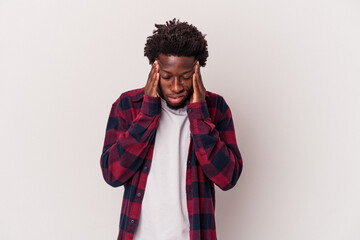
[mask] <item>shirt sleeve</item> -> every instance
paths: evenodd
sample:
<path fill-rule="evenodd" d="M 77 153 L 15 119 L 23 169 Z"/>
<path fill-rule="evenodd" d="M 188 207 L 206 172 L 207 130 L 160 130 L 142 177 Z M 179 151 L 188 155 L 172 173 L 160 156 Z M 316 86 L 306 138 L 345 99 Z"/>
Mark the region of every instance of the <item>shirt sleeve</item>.
<path fill-rule="evenodd" d="M 205 175 L 213 182 L 223 190 L 228 190 L 235 186 L 242 170 L 243 162 L 236 141 L 234 126 L 230 109 L 224 99 L 220 97 L 217 104 L 217 114 L 221 115 L 216 125 L 214 123 L 210 117 L 207 105 L 205 100 L 189 104 L 187 108 L 190 124 L 191 137 L 193 138 L 196 157 Z"/>
<path fill-rule="evenodd" d="M 107 124 L 104 143 L 100 161 L 100 163 L 104 179 L 108 184 L 114 187 L 120 186 L 127 182 L 138 170 L 144 161 L 149 151 L 155 135 L 159 120 L 161 109 L 160 97 L 152 97 L 144 95 L 140 111 L 134 119 L 129 123 L 126 119 L 129 119 L 129 114 L 135 109 L 132 109 L 128 98 L 122 96 L 112 105 Z"/>

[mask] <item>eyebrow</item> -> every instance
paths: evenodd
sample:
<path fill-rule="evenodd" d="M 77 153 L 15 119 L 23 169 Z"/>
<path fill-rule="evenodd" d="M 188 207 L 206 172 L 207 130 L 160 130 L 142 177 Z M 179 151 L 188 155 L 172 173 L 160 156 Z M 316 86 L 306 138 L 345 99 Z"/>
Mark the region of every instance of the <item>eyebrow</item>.
<path fill-rule="evenodd" d="M 160 70 L 169 74 L 173 74 L 172 73 L 165 70 L 160 69 Z M 193 71 L 194 70 L 190 70 L 188 71 L 181 73 L 184 74 L 185 74 Z"/>

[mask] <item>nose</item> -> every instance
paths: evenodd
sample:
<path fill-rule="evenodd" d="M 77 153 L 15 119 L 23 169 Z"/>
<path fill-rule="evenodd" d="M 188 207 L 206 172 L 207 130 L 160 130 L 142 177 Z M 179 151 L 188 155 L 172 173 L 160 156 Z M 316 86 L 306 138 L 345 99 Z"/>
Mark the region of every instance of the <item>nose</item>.
<path fill-rule="evenodd" d="M 171 91 L 177 93 L 181 92 L 184 89 L 182 84 L 179 79 L 180 78 L 175 77 L 175 78 L 171 85 Z"/>

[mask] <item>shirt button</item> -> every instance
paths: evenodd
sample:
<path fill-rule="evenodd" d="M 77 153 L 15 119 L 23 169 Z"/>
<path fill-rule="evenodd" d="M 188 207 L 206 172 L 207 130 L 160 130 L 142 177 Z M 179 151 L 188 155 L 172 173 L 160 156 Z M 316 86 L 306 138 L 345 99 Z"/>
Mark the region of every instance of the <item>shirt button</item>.
<path fill-rule="evenodd" d="M 140 197 L 141 197 L 142 194 L 141 193 L 137 193 L 137 196 Z"/>
<path fill-rule="evenodd" d="M 131 221 L 132 225 L 135 221 L 133 218 Z"/>
<path fill-rule="evenodd" d="M 146 166 L 144 166 L 144 170 L 147 170 L 148 167 Z"/>

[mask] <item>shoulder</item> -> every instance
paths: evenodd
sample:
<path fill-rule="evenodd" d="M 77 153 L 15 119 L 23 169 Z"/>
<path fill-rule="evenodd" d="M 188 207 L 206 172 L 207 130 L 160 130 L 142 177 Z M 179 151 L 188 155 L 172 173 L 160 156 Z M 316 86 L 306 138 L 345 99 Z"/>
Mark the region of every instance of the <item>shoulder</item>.
<path fill-rule="evenodd" d="M 208 108 L 216 110 L 222 112 L 220 113 L 225 113 L 228 109 L 229 107 L 224 98 L 224 97 L 219 94 L 213 92 L 207 91 L 206 90 L 205 98 Z"/>
<path fill-rule="evenodd" d="M 133 105 L 133 103 L 137 102 L 141 102 L 143 98 L 144 94 L 144 87 L 140 88 L 134 89 L 133 90 L 129 90 L 125 92 L 121 93 L 121 94 L 116 100 L 113 104 L 118 105 L 122 108 L 127 108 L 127 104 L 129 106 Z"/>
<path fill-rule="evenodd" d="M 115 112 L 112 114 L 117 116 L 121 119 L 127 122 L 130 122 L 136 116 L 140 109 L 142 104 L 142 102 L 144 95 L 144 87 L 140 88 L 126 91 L 126 92 L 121 93 L 119 97 L 113 102 L 112 107 L 113 111 Z"/>
<path fill-rule="evenodd" d="M 221 98 L 223 97 L 219 94 L 206 90 L 205 97 L 208 98 Z"/>

